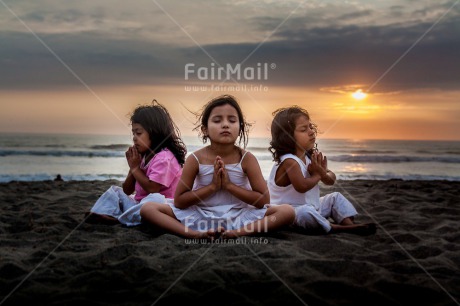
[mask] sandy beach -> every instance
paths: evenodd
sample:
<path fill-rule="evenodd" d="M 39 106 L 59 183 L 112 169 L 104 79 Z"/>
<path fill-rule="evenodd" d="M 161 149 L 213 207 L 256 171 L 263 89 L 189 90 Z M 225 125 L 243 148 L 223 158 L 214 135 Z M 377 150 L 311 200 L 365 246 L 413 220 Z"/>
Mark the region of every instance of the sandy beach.
<path fill-rule="evenodd" d="M 377 234 L 363 237 L 344 233 L 327 235 L 293 232 L 284 230 L 264 236 L 210 244 L 190 241 L 168 234 L 159 233 L 146 225 L 132 228 L 84 223 L 84 214 L 110 185 L 120 185 L 119 181 L 25 182 L 0 183 L 0 305 L 175 305 L 185 302 L 204 305 L 460 305 L 460 182 L 434 181 L 340 181 L 333 187 L 322 187 L 322 193 L 340 191 L 354 203 L 359 213 L 358 222 L 376 222 L 378 226 Z"/>

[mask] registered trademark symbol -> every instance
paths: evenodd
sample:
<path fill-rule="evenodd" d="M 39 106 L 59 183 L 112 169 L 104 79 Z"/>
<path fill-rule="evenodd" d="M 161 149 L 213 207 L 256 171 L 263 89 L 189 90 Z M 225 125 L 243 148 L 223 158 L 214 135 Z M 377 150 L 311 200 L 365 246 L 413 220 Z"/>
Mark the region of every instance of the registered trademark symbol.
<path fill-rule="evenodd" d="M 276 64 L 275 63 L 271 63 L 270 67 L 272 70 L 276 69 Z"/>

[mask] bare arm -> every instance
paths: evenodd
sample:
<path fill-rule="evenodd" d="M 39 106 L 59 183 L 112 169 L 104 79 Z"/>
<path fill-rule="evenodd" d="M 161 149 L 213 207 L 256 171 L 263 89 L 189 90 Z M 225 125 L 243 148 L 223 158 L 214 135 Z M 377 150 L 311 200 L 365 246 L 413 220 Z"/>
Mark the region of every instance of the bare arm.
<path fill-rule="evenodd" d="M 160 190 L 162 185 L 150 180 L 140 168 L 136 168 L 131 170 L 132 175 L 135 179 L 146 192 L 151 193 L 158 193 Z"/>
<path fill-rule="evenodd" d="M 334 184 L 336 180 L 336 175 L 332 171 L 328 169 L 327 162 L 327 158 L 325 155 L 323 158 L 322 153 L 320 153 L 321 164 L 321 168 L 325 171 L 323 171 L 321 177 L 321 181 L 326 185 L 334 185 Z"/>
<path fill-rule="evenodd" d="M 309 171 L 312 171 L 311 176 L 307 178 L 305 178 L 302 172 L 298 163 L 293 159 L 286 159 L 282 165 L 284 170 L 295 190 L 300 193 L 304 193 L 316 186 L 321 179 L 321 175 L 317 172 L 316 165 L 312 166 L 313 162 L 309 166 Z"/>
<path fill-rule="evenodd" d="M 330 170 L 327 170 L 326 174 L 322 177 L 321 176 L 321 181 L 326 185 L 334 185 L 335 181 L 336 181 L 336 177 L 335 173 Z"/>
<path fill-rule="evenodd" d="M 135 190 L 135 180 L 132 174 L 131 173 L 131 169 L 122 185 L 123 191 L 126 195 L 131 195 Z"/>
<path fill-rule="evenodd" d="M 192 190 L 193 185 L 195 178 L 198 173 L 199 169 L 199 165 L 197 161 L 194 157 L 190 155 L 185 162 L 181 178 L 177 186 L 174 199 L 174 204 L 176 208 L 184 209 L 196 204 L 205 199 L 217 191 L 220 187 L 220 183 L 217 177 L 218 168 L 217 170 L 215 166 L 213 182 L 209 185 L 196 190 Z"/>
<path fill-rule="evenodd" d="M 135 179 L 132 174 L 131 169 L 130 169 L 126 178 L 122 185 L 123 189 L 123 192 L 127 195 L 132 195 L 135 190 Z M 125 153 L 126 159 L 128 163 L 129 167 L 130 165 L 130 158 L 131 160 L 133 154 L 133 150 L 132 147 L 129 147 L 127 151 Z"/>
<path fill-rule="evenodd" d="M 254 155 L 248 152 L 245 157 L 242 164 L 243 170 L 247 174 L 252 190 L 248 190 L 244 188 L 238 186 L 232 183 L 228 178 L 225 168 L 223 168 L 222 173 L 222 189 L 225 189 L 233 195 L 242 201 L 261 209 L 264 205 L 269 203 L 270 199 L 269 192 L 267 186 L 262 174 L 260 167 L 257 160 Z"/>
<path fill-rule="evenodd" d="M 126 190 L 128 191 L 132 190 L 130 194 L 134 191 L 134 185 L 136 180 L 144 190 L 149 193 L 155 193 L 160 191 L 161 185 L 155 182 L 149 180 L 149 179 L 145 174 L 140 168 L 141 161 L 141 157 L 135 147 L 130 147 L 126 153 L 126 157 L 130 168 L 130 172 L 127 177 L 125 181 L 129 180 L 128 184 L 126 184 Z M 125 191 L 125 187 L 123 186 L 123 187 Z"/>

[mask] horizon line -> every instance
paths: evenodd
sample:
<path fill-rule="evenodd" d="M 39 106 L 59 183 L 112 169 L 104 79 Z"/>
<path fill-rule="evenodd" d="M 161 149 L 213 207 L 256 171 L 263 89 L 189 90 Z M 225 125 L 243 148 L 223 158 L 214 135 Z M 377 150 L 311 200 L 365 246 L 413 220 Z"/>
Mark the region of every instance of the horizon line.
<path fill-rule="evenodd" d="M 0 135 L 43 135 L 41 136 L 50 135 L 87 136 L 124 136 L 131 137 L 131 133 L 124 134 L 96 133 L 72 132 L 66 132 L 62 133 L 54 132 L 41 132 L 19 131 L 0 131 Z M 360 138 L 352 137 L 348 138 L 320 137 L 316 140 L 337 140 L 360 141 L 418 141 L 437 142 L 447 141 L 456 142 L 460 142 L 460 139 L 427 139 L 405 138 Z M 249 141 L 252 139 L 270 139 L 270 136 L 249 136 Z M 198 135 L 181 135 L 181 138 L 186 137 L 188 138 L 197 137 L 198 139 Z"/>

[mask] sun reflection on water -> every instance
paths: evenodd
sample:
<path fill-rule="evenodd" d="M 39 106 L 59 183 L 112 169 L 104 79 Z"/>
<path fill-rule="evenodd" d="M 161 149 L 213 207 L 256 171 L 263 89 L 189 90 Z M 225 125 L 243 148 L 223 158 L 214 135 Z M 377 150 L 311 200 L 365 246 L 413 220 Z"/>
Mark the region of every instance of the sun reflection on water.
<path fill-rule="evenodd" d="M 352 165 L 348 165 L 343 168 L 344 172 L 359 173 L 363 173 L 369 170 L 369 169 L 362 164 L 354 164 Z"/>

